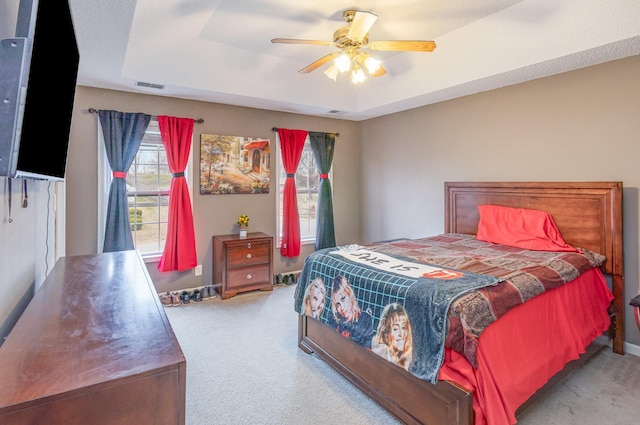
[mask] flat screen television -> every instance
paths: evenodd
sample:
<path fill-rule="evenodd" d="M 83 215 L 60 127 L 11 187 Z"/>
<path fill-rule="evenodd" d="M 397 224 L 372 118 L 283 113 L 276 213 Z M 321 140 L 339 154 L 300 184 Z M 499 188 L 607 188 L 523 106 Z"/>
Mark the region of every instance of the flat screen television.
<path fill-rule="evenodd" d="M 73 22 L 68 0 L 0 0 L 0 176 L 62 181 L 65 177 L 69 138 L 79 62 L 79 54 Z M 11 28 L 15 28 L 14 37 L 9 34 Z"/>

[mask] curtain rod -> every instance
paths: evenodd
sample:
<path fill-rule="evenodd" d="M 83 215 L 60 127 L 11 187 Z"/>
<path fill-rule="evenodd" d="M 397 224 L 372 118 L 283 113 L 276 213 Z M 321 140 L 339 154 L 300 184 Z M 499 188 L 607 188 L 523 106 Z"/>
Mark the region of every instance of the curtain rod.
<path fill-rule="evenodd" d="M 94 108 L 89 108 L 88 111 L 89 113 L 96 114 L 98 113 L 98 110 Z M 200 118 L 201 119 L 194 119 L 194 122 L 199 124 L 204 123 L 204 119 Z M 156 119 L 159 117 L 155 116 L 152 116 L 152 119 Z"/>
<path fill-rule="evenodd" d="M 272 130 L 273 132 L 277 132 L 279 129 L 277 127 L 273 127 Z M 335 133 L 336 137 L 339 137 L 340 135 L 340 133 Z"/>

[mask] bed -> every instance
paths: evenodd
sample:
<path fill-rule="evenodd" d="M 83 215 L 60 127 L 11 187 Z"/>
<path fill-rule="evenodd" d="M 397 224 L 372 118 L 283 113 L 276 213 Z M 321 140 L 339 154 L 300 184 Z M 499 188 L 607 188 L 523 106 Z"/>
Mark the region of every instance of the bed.
<path fill-rule="evenodd" d="M 402 421 L 409 424 L 459 424 L 514 423 L 519 411 L 609 341 L 615 353 L 623 354 L 624 320 L 624 292 L 622 230 L 622 183 L 616 182 L 446 182 L 445 187 L 445 222 L 443 235 L 435 235 L 436 244 L 474 244 L 480 218 L 479 206 L 486 205 L 542 211 L 550 214 L 567 244 L 591 255 L 594 266 L 583 275 L 535 295 L 486 322 L 477 338 L 467 338 L 466 329 L 459 340 L 473 348 L 471 356 L 462 348 L 445 347 L 436 378 L 431 373 L 419 377 L 416 370 L 385 358 L 375 343 L 367 347 L 355 342 L 356 330 L 341 331 L 308 313 L 299 315 L 298 341 L 301 349 L 320 357 L 366 394 Z M 342 256 L 359 256 L 369 261 L 374 257 L 360 249 L 392 255 L 388 248 L 398 249 L 399 258 L 404 259 L 405 250 L 415 243 L 434 245 L 431 237 L 424 240 L 394 240 L 359 246 L 347 246 Z M 489 280 L 480 288 L 469 286 L 465 292 L 443 305 L 451 309 L 445 325 L 445 338 L 451 338 L 452 309 L 460 299 L 511 280 L 508 276 L 494 281 Z M 313 253 L 307 259 L 296 289 L 296 310 L 300 310 L 301 293 L 311 284 L 310 273 Z M 532 350 L 532 340 L 544 340 L 551 359 L 536 365 L 536 359 L 548 355 Z M 557 325 L 566 321 L 577 336 L 568 338 Z M 588 320 L 576 320 L 574 315 L 590 316 L 592 309 L 594 320 L 590 325 Z M 452 267 L 444 269 L 456 274 L 459 269 Z M 331 303 L 325 303 L 324 315 L 328 312 Z M 509 376 L 518 376 L 518 381 L 511 381 Z M 422 356 L 414 349 L 414 356 Z"/>

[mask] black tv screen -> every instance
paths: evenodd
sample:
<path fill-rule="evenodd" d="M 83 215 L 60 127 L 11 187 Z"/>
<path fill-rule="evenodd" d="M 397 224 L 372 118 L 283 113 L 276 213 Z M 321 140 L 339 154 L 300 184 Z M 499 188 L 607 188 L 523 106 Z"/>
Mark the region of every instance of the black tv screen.
<path fill-rule="evenodd" d="M 31 178 L 53 180 L 64 180 L 65 175 L 71 122 L 79 62 L 79 53 L 70 8 L 67 0 L 20 0 L 15 39 L 2 40 L 1 75 L 9 77 L 2 84 L 11 84 L 2 91 L 8 93 L 7 111 L 0 111 L 0 163 L 0 175 L 19 178 Z M 13 101 L 16 108 L 8 109 Z"/>

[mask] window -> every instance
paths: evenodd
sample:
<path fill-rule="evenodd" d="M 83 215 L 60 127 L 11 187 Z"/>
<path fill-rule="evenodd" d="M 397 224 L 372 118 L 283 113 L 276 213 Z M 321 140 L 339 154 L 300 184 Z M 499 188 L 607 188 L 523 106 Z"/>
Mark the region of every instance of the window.
<path fill-rule="evenodd" d="M 300 231 L 301 243 L 314 243 L 316 235 L 316 211 L 318 198 L 319 180 L 319 171 L 314 157 L 309 138 L 307 136 L 295 177 L 297 193 L 297 199 L 300 222 Z M 279 175 L 279 212 L 278 217 L 279 221 L 278 228 L 281 236 L 282 230 L 282 212 L 284 184 L 286 177 L 286 173 L 280 160 Z"/>
<path fill-rule="evenodd" d="M 167 233 L 169 197 L 171 180 L 172 176 L 168 166 L 166 153 L 161 138 L 157 120 L 152 120 L 147 129 L 137 154 L 127 174 L 127 194 L 130 224 L 134 246 L 143 254 L 161 254 L 164 248 Z"/>
<path fill-rule="evenodd" d="M 146 259 L 152 259 L 161 255 L 165 244 L 168 222 L 168 211 L 171 176 L 164 147 L 162 143 L 157 118 L 150 121 L 135 159 L 127 173 L 126 182 L 130 224 L 134 246 Z M 99 161 L 100 175 L 105 177 L 101 180 L 102 186 L 99 209 L 100 214 L 99 223 L 98 252 L 101 252 L 104 238 L 104 226 L 108 201 L 108 195 L 112 176 L 104 148 L 104 140 L 100 134 L 100 150 Z M 189 175 L 188 170 L 185 175 Z"/>

